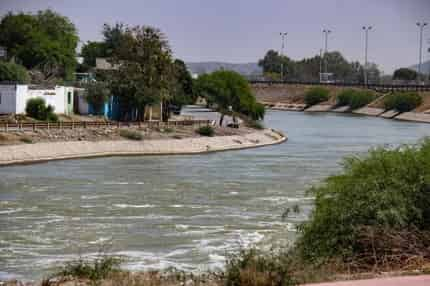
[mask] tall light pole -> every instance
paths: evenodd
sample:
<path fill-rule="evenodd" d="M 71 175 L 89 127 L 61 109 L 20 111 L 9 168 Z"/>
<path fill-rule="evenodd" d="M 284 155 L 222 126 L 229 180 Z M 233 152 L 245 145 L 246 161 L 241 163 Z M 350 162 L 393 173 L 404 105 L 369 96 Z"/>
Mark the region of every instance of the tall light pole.
<path fill-rule="evenodd" d="M 428 23 L 424 22 L 418 22 L 416 23 L 420 30 L 420 34 L 419 39 L 420 43 L 419 50 L 419 58 L 418 75 L 418 79 L 421 80 L 421 75 L 422 57 L 422 53 L 423 31 L 426 25 L 427 27 Z"/>
<path fill-rule="evenodd" d="M 372 26 L 363 26 L 362 28 L 365 32 L 365 56 L 364 73 L 364 82 L 367 87 L 368 84 L 368 47 L 368 34 L 371 29 L 372 31 Z"/>
<path fill-rule="evenodd" d="M 281 78 L 282 82 L 284 79 L 284 58 L 283 60 L 285 45 L 286 37 L 288 33 L 286 32 L 281 32 L 280 34 L 282 43 L 281 46 Z"/>
<path fill-rule="evenodd" d="M 325 72 L 327 75 L 328 71 L 328 61 L 327 57 L 328 49 L 328 35 L 333 32 L 332 31 L 328 29 L 324 29 L 323 31 L 325 42 L 325 49 L 324 53 L 325 63 Z"/>

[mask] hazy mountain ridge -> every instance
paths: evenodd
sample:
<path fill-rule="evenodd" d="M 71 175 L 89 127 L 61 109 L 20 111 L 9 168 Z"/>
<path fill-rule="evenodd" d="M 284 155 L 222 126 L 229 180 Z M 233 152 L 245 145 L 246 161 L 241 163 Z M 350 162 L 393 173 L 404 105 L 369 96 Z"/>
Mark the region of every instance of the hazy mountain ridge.
<path fill-rule="evenodd" d="M 262 75 L 262 68 L 256 63 L 238 63 L 216 62 L 191 62 L 186 64 L 191 73 L 196 74 L 201 74 L 210 73 L 219 70 L 231 70 L 239 73 L 246 76 L 253 75 Z"/>

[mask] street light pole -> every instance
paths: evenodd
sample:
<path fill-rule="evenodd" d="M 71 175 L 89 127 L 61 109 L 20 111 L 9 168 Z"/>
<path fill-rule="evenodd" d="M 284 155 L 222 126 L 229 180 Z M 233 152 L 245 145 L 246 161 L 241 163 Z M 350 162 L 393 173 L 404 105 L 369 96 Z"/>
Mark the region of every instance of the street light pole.
<path fill-rule="evenodd" d="M 368 34 L 369 32 L 372 28 L 372 26 L 363 26 L 362 28 L 365 32 L 365 57 L 364 74 L 364 82 L 367 87 L 368 84 L 368 70 L 367 72 L 368 66 Z"/>
<path fill-rule="evenodd" d="M 426 25 L 427 27 L 428 23 L 424 22 L 418 22 L 416 23 L 420 30 L 420 34 L 419 39 L 420 43 L 419 50 L 419 58 L 418 75 L 418 79 L 421 80 L 421 75 L 422 57 L 422 53 L 423 31 Z"/>
<path fill-rule="evenodd" d="M 283 55 L 284 57 L 285 40 L 288 33 L 286 32 L 281 32 L 280 34 L 282 43 L 281 48 L 281 79 L 283 82 L 284 78 L 284 62 Z"/>
<path fill-rule="evenodd" d="M 327 57 L 328 49 L 328 35 L 333 32 L 332 31 L 327 29 L 324 29 L 323 31 L 325 38 L 325 50 L 324 54 L 325 62 L 325 72 L 327 75 L 328 71 L 328 61 Z"/>

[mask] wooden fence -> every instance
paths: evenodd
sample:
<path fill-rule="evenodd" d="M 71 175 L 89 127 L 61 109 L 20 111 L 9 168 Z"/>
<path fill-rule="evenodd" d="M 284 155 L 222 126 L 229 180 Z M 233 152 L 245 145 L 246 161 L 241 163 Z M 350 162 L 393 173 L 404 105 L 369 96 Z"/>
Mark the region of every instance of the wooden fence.
<path fill-rule="evenodd" d="M 202 126 L 211 124 L 211 120 L 183 120 L 179 121 L 172 121 L 164 122 L 156 121 L 134 122 L 105 121 L 76 121 L 66 122 L 62 121 L 56 122 L 20 122 L 14 123 L 0 122 L 0 132 L 30 131 L 33 131 L 42 129 L 46 130 L 55 129 L 64 130 L 62 129 L 95 128 L 111 128 L 134 127 L 147 127 L 151 128 L 158 127 L 163 128 L 179 126 Z"/>

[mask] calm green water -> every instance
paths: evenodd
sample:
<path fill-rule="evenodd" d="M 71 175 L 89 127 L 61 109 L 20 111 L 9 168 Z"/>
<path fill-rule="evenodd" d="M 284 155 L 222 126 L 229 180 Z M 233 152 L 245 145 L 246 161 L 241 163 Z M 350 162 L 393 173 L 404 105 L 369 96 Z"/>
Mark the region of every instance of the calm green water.
<path fill-rule="evenodd" d="M 266 119 L 267 125 L 287 132 L 290 140 L 285 144 L 258 149 L 192 156 L 121 157 L 53 162 L 37 165 L 0 168 L 0 278 L 15 277 L 30 279 L 40 278 L 43 274 L 67 260 L 75 259 L 77 255 L 94 256 L 100 250 L 125 256 L 127 260 L 123 267 L 133 270 L 174 266 L 188 270 L 202 270 L 222 267 L 226 252 L 255 243 L 262 247 L 269 247 L 274 242 L 284 242 L 294 238 L 295 224 L 305 219 L 311 209 L 312 199 L 305 196 L 305 190 L 312 184 L 318 183 L 320 179 L 339 170 L 342 156 L 359 154 L 375 146 L 391 146 L 406 143 L 416 143 L 420 138 L 430 135 L 430 125 L 394 121 L 375 118 L 324 114 L 313 115 L 289 112 L 269 112 Z M 281 215 L 285 208 L 299 204 L 302 212 L 283 223 Z"/>

